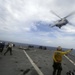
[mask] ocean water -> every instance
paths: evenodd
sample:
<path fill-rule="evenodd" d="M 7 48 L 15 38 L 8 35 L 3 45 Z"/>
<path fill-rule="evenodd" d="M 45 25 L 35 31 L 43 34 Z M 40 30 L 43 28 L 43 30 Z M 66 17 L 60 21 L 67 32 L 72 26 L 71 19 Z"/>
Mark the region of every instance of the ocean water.
<path fill-rule="evenodd" d="M 56 50 L 56 47 L 46 46 L 39 45 L 29 44 L 21 43 L 13 42 L 11 42 L 15 44 L 15 46 L 20 47 L 18 46 L 27 47 L 30 45 L 35 47 L 33 48 L 37 48 L 38 50 L 39 46 L 40 46 L 44 47 L 42 48 L 46 47 L 48 51 L 49 50 Z M 75 48 L 70 54 L 74 56 L 75 56 Z M 6 43 L 4 44 L 6 44 L 11 41 L 2 41 Z M 67 50 L 69 49 L 63 48 L 63 50 Z M 1 39 L 0 41 L 1 43 Z"/>
<path fill-rule="evenodd" d="M 29 44 L 17 43 L 16 42 L 17 47 L 19 45 L 25 47 L 26 45 L 26 47 L 30 45 L 34 46 L 34 48 L 39 48 L 40 45 Z M 49 50 L 56 50 L 56 47 L 47 46 L 43 46 L 41 47 L 46 47 L 48 51 Z M 73 54 L 71 55 L 75 56 L 75 49 L 69 54 Z M 68 50 L 69 49 L 63 48 L 64 50 Z"/>
<path fill-rule="evenodd" d="M 75 49 L 69 54 L 73 54 L 71 55 L 75 56 Z"/>

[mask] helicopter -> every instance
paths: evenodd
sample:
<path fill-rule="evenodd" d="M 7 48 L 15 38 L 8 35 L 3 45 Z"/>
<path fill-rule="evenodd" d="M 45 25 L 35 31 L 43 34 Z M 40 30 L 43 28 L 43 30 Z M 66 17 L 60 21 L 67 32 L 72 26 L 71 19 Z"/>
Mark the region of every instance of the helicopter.
<path fill-rule="evenodd" d="M 71 24 L 66 18 L 67 18 L 75 13 L 75 12 L 73 12 L 66 16 L 62 18 L 55 13 L 56 12 L 50 11 L 59 18 L 61 19 L 59 20 L 57 20 L 53 26 L 50 27 L 55 27 L 55 26 L 60 28 L 65 25 L 68 24 L 72 25 Z"/>

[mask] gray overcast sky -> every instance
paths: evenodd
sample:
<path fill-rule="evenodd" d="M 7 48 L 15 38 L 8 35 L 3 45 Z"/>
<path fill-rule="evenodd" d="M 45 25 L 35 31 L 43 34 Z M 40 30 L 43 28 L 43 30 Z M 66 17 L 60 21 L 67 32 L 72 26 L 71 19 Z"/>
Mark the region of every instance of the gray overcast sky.
<path fill-rule="evenodd" d="M 73 15 L 67 18 L 73 25 L 66 24 L 68 25 L 64 26 L 60 29 L 56 27 L 52 28 L 49 27 L 49 24 L 53 24 L 55 21 L 59 20 L 59 18 L 55 16 L 55 15 L 50 12 L 51 10 L 58 14 L 60 17 L 64 17 L 71 13 L 75 11 L 75 0 L 0 0 L 0 39 L 3 40 L 18 42 L 34 44 L 50 46 L 59 46 L 59 45 L 63 47 L 70 48 L 75 48 L 75 15 Z"/>

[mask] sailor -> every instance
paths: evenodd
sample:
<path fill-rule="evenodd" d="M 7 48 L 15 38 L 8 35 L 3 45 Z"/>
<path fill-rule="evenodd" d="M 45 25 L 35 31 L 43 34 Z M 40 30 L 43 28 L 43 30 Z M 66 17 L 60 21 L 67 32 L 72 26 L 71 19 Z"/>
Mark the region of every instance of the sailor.
<path fill-rule="evenodd" d="M 2 42 L 0 42 L 0 53 L 2 48 L 1 45 L 2 47 Z"/>
<path fill-rule="evenodd" d="M 62 75 L 61 74 L 62 68 L 61 61 L 62 63 L 62 56 L 71 52 L 73 49 L 68 50 L 66 51 L 62 51 L 62 50 L 61 46 L 58 46 L 56 51 L 54 52 L 53 57 L 53 75 L 56 75 L 56 73 L 57 71 L 57 75 Z"/>
<path fill-rule="evenodd" d="M 12 55 L 12 50 L 13 44 L 12 43 L 8 43 L 6 52 L 4 54 L 5 56 L 7 52 L 10 51 L 10 55 Z"/>
<path fill-rule="evenodd" d="M 2 42 L 1 45 L 1 54 L 3 51 L 5 46 L 5 42 Z"/>

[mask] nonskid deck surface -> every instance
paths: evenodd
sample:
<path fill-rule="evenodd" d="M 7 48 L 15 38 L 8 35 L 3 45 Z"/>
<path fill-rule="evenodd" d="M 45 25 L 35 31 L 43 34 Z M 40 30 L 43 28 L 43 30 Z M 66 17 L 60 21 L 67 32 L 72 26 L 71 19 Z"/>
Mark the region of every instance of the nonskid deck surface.
<path fill-rule="evenodd" d="M 0 55 L 0 75 L 52 75 L 53 68 L 52 67 L 53 62 L 52 58 L 53 54 L 53 50 L 36 50 L 38 49 L 26 50 L 24 53 L 24 50 L 21 50 L 17 48 L 14 48 L 13 50 L 13 54 L 14 55 L 10 56 L 9 51 L 4 57 L 3 53 L 1 54 Z M 75 70 L 75 65 L 68 60 L 67 58 L 63 57 L 62 65 L 63 69 L 62 71 L 62 75 L 67 75 L 65 74 L 69 71 Z M 73 58 L 73 57 L 69 55 L 69 58 L 72 58 L 73 61 L 75 58 Z M 28 55 L 30 58 L 30 59 L 26 56 Z M 75 62 L 74 60 L 73 62 Z M 5 50 L 4 51 L 5 53 Z M 41 73 L 38 73 L 39 72 Z"/>

